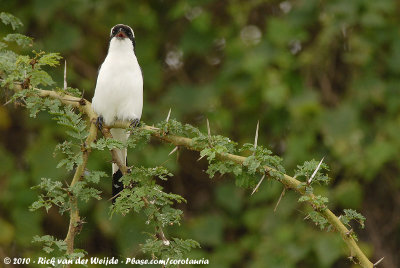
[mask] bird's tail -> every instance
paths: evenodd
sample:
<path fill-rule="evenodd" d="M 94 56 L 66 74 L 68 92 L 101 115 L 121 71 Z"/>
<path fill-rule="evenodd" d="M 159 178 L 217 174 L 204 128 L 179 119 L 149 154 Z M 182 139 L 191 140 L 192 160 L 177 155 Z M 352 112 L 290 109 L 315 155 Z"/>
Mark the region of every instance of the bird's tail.
<path fill-rule="evenodd" d="M 117 164 L 113 163 L 112 166 L 112 192 L 113 202 L 114 202 L 116 195 L 123 190 L 123 183 L 119 181 L 123 174 L 122 173 L 119 169 Z M 129 132 L 128 132 L 124 129 L 116 128 L 112 128 L 110 131 L 114 139 L 124 142 L 126 142 L 129 136 Z M 115 149 L 117 153 L 118 161 L 125 165 L 126 165 L 127 154 L 127 150 L 128 149 L 125 148 L 121 149 Z"/>

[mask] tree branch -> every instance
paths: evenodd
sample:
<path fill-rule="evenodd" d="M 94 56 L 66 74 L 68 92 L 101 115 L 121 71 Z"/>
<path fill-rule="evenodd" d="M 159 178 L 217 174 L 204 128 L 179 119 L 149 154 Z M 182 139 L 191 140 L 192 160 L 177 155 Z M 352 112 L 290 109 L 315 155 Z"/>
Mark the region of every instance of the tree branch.
<path fill-rule="evenodd" d="M 319 211 L 339 233 L 350 250 L 352 256 L 356 257 L 359 260 L 359 264 L 363 267 L 373 267 L 373 263 L 368 259 L 359 247 L 354 239 L 349 235 L 349 231 L 339 219 L 327 208 L 323 208 L 323 209 L 312 206 L 314 210 Z M 78 108 L 87 115 L 90 121 L 95 120 L 97 116 L 91 108 L 91 103 L 84 99 L 62 94 L 52 91 L 43 90 L 37 89 L 39 96 L 44 97 L 49 97 L 59 99 L 62 103 L 74 106 Z M 166 142 L 171 143 L 177 146 L 183 146 L 190 150 L 198 151 L 195 146 L 194 142 L 189 138 L 166 134 L 161 134 L 159 129 L 151 126 L 146 126 L 142 128 L 149 131 L 152 136 Z M 299 187 L 301 182 L 286 174 L 285 173 L 280 181 L 287 188 L 292 189 L 300 194 L 309 196 L 313 201 L 314 195 L 305 193 L 304 187 Z M 241 165 L 246 161 L 246 157 L 227 153 L 229 154 L 217 154 L 218 158 L 222 160 L 229 160 Z M 129 123 L 117 122 L 112 127 L 125 128 L 129 127 Z M 268 166 L 263 166 L 265 172 L 274 171 L 274 169 Z M 76 176 L 80 174 L 77 168 Z M 71 211 L 71 215 L 73 215 L 73 211 Z M 93 128 L 93 123 L 91 128 Z"/>
<path fill-rule="evenodd" d="M 79 230 L 79 226 L 81 222 L 79 214 L 78 203 L 76 197 L 71 193 L 69 193 L 70 213 L 70 220 L 68 232 L 65 241 L 67 245 L 67 254 L 72 254 L 74 250 L 74 239 Z M 83 178 L 85 169 L 87 164 L 88 158 L 90 151 L 89 147 L 92 142 L 96 139 L 97 133 L 97 129 L 94 123 L 91 121 L 89 121 L 90 127 L 89 134 L 85 142 L 82 146 L 83 154 L 83 161 L 76 169 L 74 176 L 70 185 L 72 187 Z"/>

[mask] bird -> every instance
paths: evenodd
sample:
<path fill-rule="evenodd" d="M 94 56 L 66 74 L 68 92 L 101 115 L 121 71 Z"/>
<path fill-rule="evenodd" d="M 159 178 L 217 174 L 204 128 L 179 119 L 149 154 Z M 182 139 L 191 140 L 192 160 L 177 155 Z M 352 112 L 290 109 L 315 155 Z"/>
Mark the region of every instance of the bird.
<path fill-rule="evenodd" d="M 100 130 L 104 125 L 111 125 L 116 121 L 130 122 L 132 128 L 139 126 L 143 107 L 143 78 L 142 71 L 136 56 L 136 41 L 134 32 L 130 26 L 122 24 L 117 24 L 111 28 L 109 46 L 107 55 L 104 61 L 99 68 L 95 90 L 92 102 L 92 107 L 94 111 L 98 116 L 96 123 Z M 117 163 L 112 163 L 112 199 L 114 204 L 115 199 L 123 188 L 123 184 L 119 181 L 123 174 L 119 169 Z M 130 132 L 125 129 L 119 128 L 112 128 L 110 131 L 114 139 L 125 142 L 129 139 Z M 116 149 L 117 161 L 125 165 L 127 160 L 127 148 Z"/>

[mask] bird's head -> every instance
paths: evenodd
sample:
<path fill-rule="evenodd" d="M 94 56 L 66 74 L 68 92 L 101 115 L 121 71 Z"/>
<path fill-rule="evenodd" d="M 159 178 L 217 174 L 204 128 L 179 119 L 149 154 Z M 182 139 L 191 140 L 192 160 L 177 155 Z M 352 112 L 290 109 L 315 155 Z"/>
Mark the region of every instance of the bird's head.
<path fill-rule="evenodd" d="M 135 37 L 132 28 L 127 25 L 122 24 L 118 24 L 111 28 L 110 36 L 111 40 L 114 38 L 115 38 L 118 40 L 125 40 L 127 37 L 132 43 L 134 47 L 135 45 Z"/>

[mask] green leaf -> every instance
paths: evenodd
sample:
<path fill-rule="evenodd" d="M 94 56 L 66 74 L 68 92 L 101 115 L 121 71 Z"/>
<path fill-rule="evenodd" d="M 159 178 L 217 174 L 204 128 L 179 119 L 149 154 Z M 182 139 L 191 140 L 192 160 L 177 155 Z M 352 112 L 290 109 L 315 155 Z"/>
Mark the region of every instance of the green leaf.
<path fill-rule="evenodd" d="M 40 184 L 36 186 L 32 187 L 32 189 L 40 189 L 43 193 L 38 197 L 40 198 L 30 206 L 30 210 L 33 211 L 41 208 L 45 208 L 47 212 L 54 205 L 59 207 L 61 215 L 65 211 L 69 209 L 69 204 L 67 201 L 67 193 L 63 187 L 61 182 L 57 181 L 47 178 L 42 178 Z"/>
<path fill-rule="evenodd" d="M 319 162 L 313 159 L 314 160 L 304 162 L 303 165 L 298 165 L 296 170 L 295 173 L 295 178 L 301 181 L 306 182 L 311 177 L 318 166 Z M 328 184 L 330 180 L 330 178 L 323 172 L 329 171 L 329 167 L 324 163 L 322 163 L 313 178 L 311 182 L 311 184 L 315 183 L 320 184 Z"/>
<path fill-rule="evenodd" d="M 0 50 L 1 50 L 7 47 L 7 44 L 3 42 L 0 42 Z"/>
<path fill-rule="evenodd" d="M 68 87 L 66 89 L 62 88 L 57 88 L 57 92 L 59 93 L 71 95 L 77 97 L 82 97 L 83 93 L 78 88 L 74 88 Z"/>
<path fill-rule="evenodd" d="M 75 183 L 75 185 L 69 187 L 69 191 L 77 198 L 86 202 L 87 202 L 92 198 L 99 200 L 101 200 L 100 194 L 102 192 L 94 188 L 88 187 L 87 186 L 87 182 L 83 181 L 78 181 L 80 182 Z"/>
<path fill-rule="evenodd" d="M 124 143 L 121 141 L 115 139 L 109 138 L 105 138 L 103 137 L 99 139 L 96 142 L 91 144 L 91 148 L 99 150 L 109 149 L 107 150 L 118 149 L 122 149 L 126 147 Z"/>
<path fill-rule="evenodd" d="M 66 242 L 63 240 L 59 240 L 53 237 L 54 236 L 47 235 L 41 236 L 41 237 L 36 235 L 36 236 L 33 237 L 32 243 L 38 243 L 43 244 L 43 249 L 46 253 L 50 253 L 57 249 L 58 251 L 62 253 L 66 253 L 67 247 Z"/>
<path fill-rule="evenodd" d="M 20 19 L 19 19 L 11 14 L 5 12 L 1 12 L 0 14 L 0 18 L 3 24 L 7 25 L 11 25 L 11 26 L 13 29 L 14 30 L 18 28 L 23 25 Z"/>
<path fill-rule="evenodd" d="M 107 174 L 105 172 L 101 171 L 90 171 L 85 173 L 85 179 L 89 182 L 95 183 L 95 184 L 99 183 L 100 179 L 103 177 L 107 177 Z"/>
<path fill-rule="evenodd" d="M 344 213 L 346 214 L 340 216 L 340 219 L 343 223 L 344 224 L 350 227 L 350 224 L 349 224 L 351 220 L 354 220 L 360 224 L 361 228 L 364 228 L 364 223 L 366 219 L 363 215 L 359 213 L 354 210 L 350 209 L 344 209 Z"/>
<path fill-rule="evenodd" d="M 45 53 L 47 54 L 43 54 L 38 60 L 37 64 L 38 66 L 42 66 L 47 65 L 53 67 L 58 66 L 60 63 L 60 59 L 62 59 L 62 58 L 59 53 Z"/>
<path fill-rule="evenodd" d="M 160 259 L 166 259 L 170 258 L 177 259 L 181 259 L 189 253 L 191 249 L 200 247 L 199 243 L 194 240 L 190 239 L 185 240 L 177 238 L 173 238 L 167 242 L 168 244 L 161 240 L 156 238 L 146 239 L 146 243 L 142 246 L 142 250 L 144 253 L 148 253 L 155 256 L 159 256 Z"/>
<path fill-rule="evenodd" d="M 308 215 L 308 216 L 315 224 L 315 225 L 319 226 L 321 230 L 323 230 L 328 227 L 329 224 L 327 219 L 320 214 L 319 212 L 315 211 L 311 211 Z"/>
<path fill-rule="evenodd" d="M 307 202 L 311 200 L 310 196 L 306 195 L 301 196 L 298 200 L 300 202 Z"/>
<path fill-rule="evenodd" d="M 53 85 L 54 83 L 53 79 L 51 77 L 48 73 L 43 70 L 34 70 L 31 74 L 31 84 L 33 87 L 37 87 L 39 85 L 47 86 L 48 85 Z"/>
<path fill-rule="evenodd" d="M 57 155 L 58 152 L 62 152 L 61 153 L 66 156 L 58 163 L 57 168 L 59 168 L 65 166 L 66 169 L 70 171 L 70 170 L 74 169 L 75 166 L 82 164 L 83 160 L 83 154 L 81 150 L 80 149 L 75 151 L 73 150 L 73 146 L 75 146 L 72 142 L 68 141 L 64 141 L 62 144 L 58 144 L 55 149 L 54 155 Z"/>
<path fill-rule="evenodd" d="M 14 34 L 9 34 L 4 37 L 3 40 L 7 42 L 16 42 L 19 46 L 24 47 L 32 46 L 33 40 L 33 39 L 24 35 L 17 33 L 12 33 Z"/>

